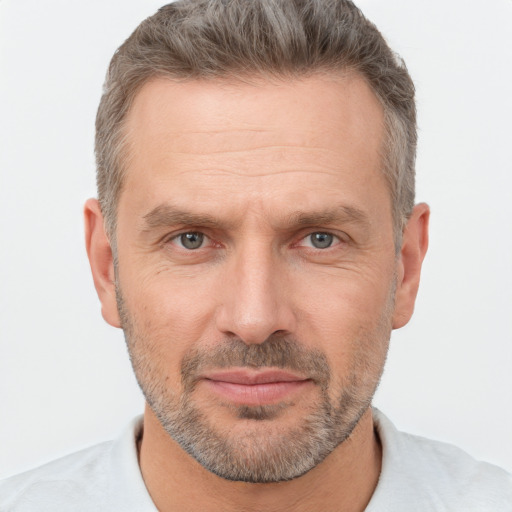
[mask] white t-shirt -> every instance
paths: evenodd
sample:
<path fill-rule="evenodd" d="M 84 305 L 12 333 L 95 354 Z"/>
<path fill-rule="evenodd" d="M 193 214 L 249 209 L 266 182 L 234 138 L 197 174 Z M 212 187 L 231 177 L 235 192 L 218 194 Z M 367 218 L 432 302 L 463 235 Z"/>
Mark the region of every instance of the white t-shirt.
<path fill-rule="evenodd" d="M 399 432 L 382 413 L 374 409 L 374 422 L 383 447 L 382 469 L 378 485 L 365 512 L 452 512 L 512 512 L 512 476 L 496 466 L 477 461 L 455 446 Z M 145 486 L 138 463 L 136 441 L 142 426 L 142 417 L 137 417 L 117 441 L 103 443 L 57 460 L 35 469 L 0 482 L 0 512 L 157 512 Z"/>

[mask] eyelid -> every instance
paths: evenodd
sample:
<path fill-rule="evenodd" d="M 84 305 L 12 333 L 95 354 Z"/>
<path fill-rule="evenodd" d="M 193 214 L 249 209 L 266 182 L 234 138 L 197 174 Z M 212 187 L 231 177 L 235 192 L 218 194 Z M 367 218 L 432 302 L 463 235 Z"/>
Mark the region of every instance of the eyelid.
<path fill-rule="evenodd" d="M 180 244 L 175 242 L 180 240 L 181 235 L 188 233 L 200 233 L 204 238 L 203 244 L 200 249 L 210 246 L 220 246 L 221 244 L 215 242 L 213 238 L 205 233 L 205 230 L 191 228 L 187 229 L 182 229 L 175 233 L 169 234 L 162 238 L 161 242 L 162 246 L 170 243 L 186 251 L 191 251 Z M 301 243 L 303 242 L 312 235 L 316 233 L 324 233 L 333 236 L 334 240 L 332 245 L 325 249 L 319 249 L 309 245 L 310 249 L 321 251 L 325 251 L 334 247 L 335 247 L 341 243 L 348 243 L 350 239 L 349 235 L 342 233 L 337 233 L 333 230 L 325 229 L 308 229 L 307 231 L 303 232 L 297 242 L 292 244 L 294 246 L 305 246 Z"/>
<path fill-rule="evenodd" d="M 316 229 L 312 230 L 308 230 L 299 240 L 294 246 L 305 247 L 317 251 L 326 251 L 335 247 L 342 243 L 348 242 L 348 235 L 342 236 L 345 234 L 337 233 L 333 232 L 333 230 L 323 229 Z M 311 245 L 304 245 L 303 242 L 314 234 L 317 233 L 327 234 L 332 236 L 334 240 L 332 245 L 328 247 L 323 249 L 317 248 Z"/>
<path fill-rule="evenodd" d="M 197 229 L 183 229 L 178 232 L 167 235 L 162 239 L 162 245 L 171 244 L 176 246 L 183 250 L 190 251 L 190 249 L 185 248 L 181 243 L 177 243 L 182 235 L 189 233 L 196 233 L 200 234 L 204 237 L 203 240 L 203 245 L 201 245 L 200 249 L 208 245 L 212 242 L 212 238 L 202 231 Z"/>

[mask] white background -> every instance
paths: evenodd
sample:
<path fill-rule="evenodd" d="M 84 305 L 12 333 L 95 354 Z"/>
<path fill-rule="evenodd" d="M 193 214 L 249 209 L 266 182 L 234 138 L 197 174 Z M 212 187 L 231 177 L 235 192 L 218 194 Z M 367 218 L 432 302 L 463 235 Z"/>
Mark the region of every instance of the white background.
<path fill-rule="evenodd" d="M 113 52 L 143 18 L 153 13 L 160 2 L 136 0 L 0 0 L 0 476 L 5 476 L 116 435 L 131 417 L 141 411 L 143 402 L 131 372 L 121 332 L 107 326 L 101 318 L 83 246 L 82 203 L 95 194 L 93 148 L 94 118 L 107 65 Z M 417 86 L 419 114 L 418 200 L 428 201 L 432 208 L 431 237 L 416 314 L 409 326 L 393 334 L 389 363 L 375 402 L 401 429 L 458 444 L 475 456 L 512 469 L 512 162 L 510 149 L 512 144 L 512 0 L 361 0 L 359 5 L 406 61 Z"/>

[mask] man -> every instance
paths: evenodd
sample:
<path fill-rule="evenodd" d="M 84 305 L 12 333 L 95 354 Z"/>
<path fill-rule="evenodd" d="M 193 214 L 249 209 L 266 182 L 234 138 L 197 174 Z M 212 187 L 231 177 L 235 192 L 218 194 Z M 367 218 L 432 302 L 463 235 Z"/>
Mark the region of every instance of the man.
<path fill-rule="evenodd" d="M 143 421 L 137 419 L 119 441 L 98 446 L 2 483 L 0 503 L 5 510 L 224 510 L 344 510 L 511 510 L 512 482 L 503 470 L 474 460 L 456 448 L 399 433 L 371 403 L 383 369 L 391 330 L 404 326 L 411 317 L 428 240 L 428 206 L 414 203 L 415 116 L 414 88 L 405 67 L 394 57 L 379 33 L 349 1 L 199 1 L 187 0 L 166 6 L 140 25 L 113 57 L 97 117 L 98 200 L 88 200 L 85 209 L 87 250 L 105 321 L 124 330 L 133 368 L 147 402 Z"/>

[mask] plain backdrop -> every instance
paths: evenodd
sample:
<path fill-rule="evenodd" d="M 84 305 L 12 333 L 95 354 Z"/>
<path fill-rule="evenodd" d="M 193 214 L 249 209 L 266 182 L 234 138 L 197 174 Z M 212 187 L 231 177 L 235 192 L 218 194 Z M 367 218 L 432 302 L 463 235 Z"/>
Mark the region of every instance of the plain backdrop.
<path fill-rule="evenodd" d="M 154 0 L 0 0 L 0 440 L 0 478 L 116 435 L 135 414 L 142 412 L 143 400 L 131 372 L 121 332 L 106 325 L 102 320 L 83 245 L 82 206 L 85 199 L 95 195 L 93 145 L 94 119 L 106 68 L 113 52 L 143 18 L 153 13 L 161 4 Z M 431 240 L 414 318 L 408 326 L 393 334 L 388 364 L 375 402 L 401 429 L 459 445 L 479 459 L 489 460 L 512 471 L 512 128 L 512 0 L 361 0 L 358 4 L 405 60 L 416 84 L 419 114 L 418 201 L 427 201 L 432 207 Z"/>

